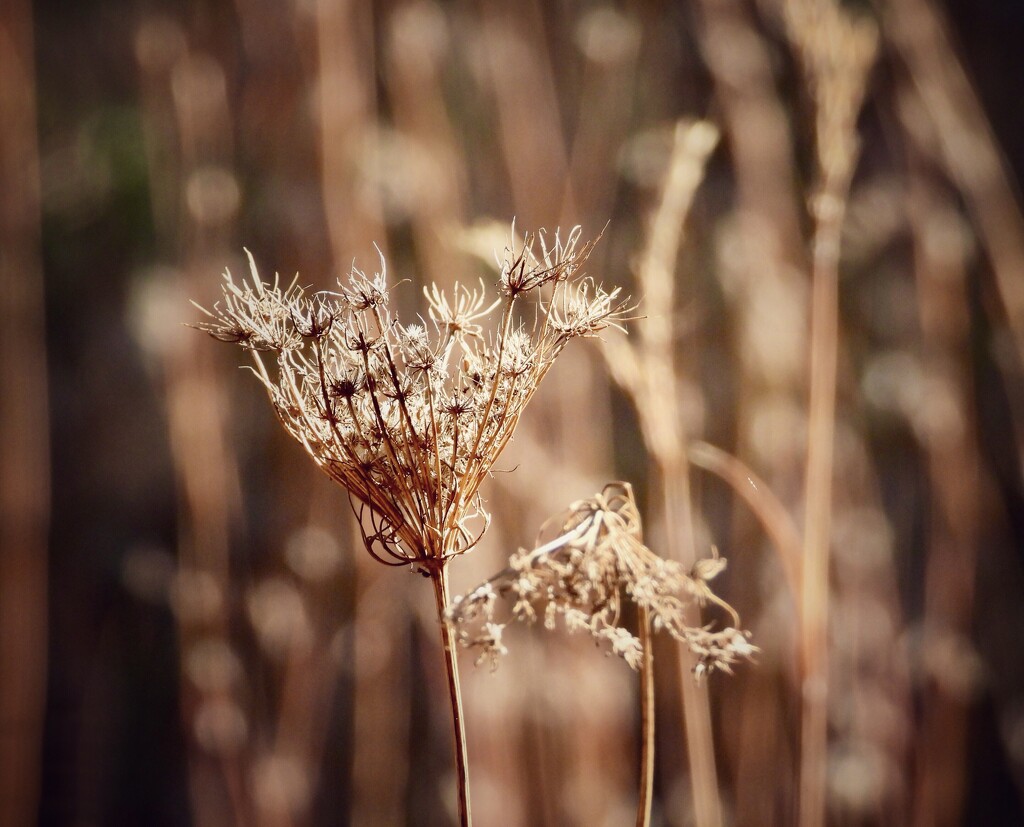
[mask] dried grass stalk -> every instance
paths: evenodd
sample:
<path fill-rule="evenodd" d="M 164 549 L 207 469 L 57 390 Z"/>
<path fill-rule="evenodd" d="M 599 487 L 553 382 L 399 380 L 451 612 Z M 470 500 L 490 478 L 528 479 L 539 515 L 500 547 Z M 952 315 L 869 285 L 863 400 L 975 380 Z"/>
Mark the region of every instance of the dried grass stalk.
<path fill-rule="evenodd" d="M 859 153 L 856 124 L 877 42 L 877 31 L 871 20 L 851 17 L 833 0 L 790 0 L 783 7 L 787 33 L 803 66 L 815 108 L 815 142 L 818 166 L 817 187 L 811 205 L 814 221 L 811 310 L 808 452 L 806 465 L 801 610 L 801 645 L 803 665 L 801 758 L 800 763 L 800 825 L 811 827 L 824 823 L 827 744 L 827 632 L 829 596 L 829 572 L 837 366 L 839 345 L 838 293 L 840 238 L 851 176 Z"/>
<path fill-rule="evenodd" d="M 661 312 L 646 319 L 637 331 L 638 344 L 629 345 L 621 341 L 609 341 L 604 351 L 611 375 L 631 397 L 639 419 L 644 441 L 653 461 L 661 491 L 667 556 L 688 566 L 695 563 L 694 534 L 689 472 L 686 460 L 687 442 L 679 400 L 679 381 L 675 359 L 674 313 L 675 299 L 675 265 L 683 235 L 683 228 L 697 189 L 703 179 L 705 164 L 718 143 L 719 132 L 710 122 L 700 121 L 693 123 L 679 122 L 675 129 L 673 149 L 658 208 L 651 217 L 646 246 L 636 270 L 648 304 Z M 700 824 L 715 827 L 722 822 L 709 702 L 705 693 L 684 676 L 680 680 L 695 817 Z M 700 626 L 696 607 L 691 607 L 690 625 Z M 693 667 L 684 653 L 682 671 Z"/>

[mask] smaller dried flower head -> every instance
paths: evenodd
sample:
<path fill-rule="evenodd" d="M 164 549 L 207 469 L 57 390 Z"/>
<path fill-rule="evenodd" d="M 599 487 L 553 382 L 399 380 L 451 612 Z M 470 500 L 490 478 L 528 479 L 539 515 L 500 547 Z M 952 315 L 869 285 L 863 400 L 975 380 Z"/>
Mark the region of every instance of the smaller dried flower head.
<path fill-rule="evenodd" d="M 294 281 L 287 288 L 262 282 L 250 254 L 251 280 L 238 283 L 226 272 L 222 297 L 197 327 L 219 340 L 240 345 L 249 355 L 283 425 L 324 472 L 348 491 L 370 552 L 383 562 L 435 569 L 474 546 L 490 522 L 479 491 L 542 380 L 568 341 L 622 325 L 631 309 L 616 290 L 606 291 L 580 272 L 593 243 L 581 244 L 578 226 L 563 240 L 557 231 L 551 244 L 543 232 L 508 247 L 500 264 L 499 291 L 503 296 L 489 303 L 483 283 L 478 290 L 457 285 L 449 294 L 430 284 L 425 290 L 428 319 L 403 325 L 389 307 L 390 291 L 383 254 L 379 271 L 370 275 L 354 267 L 337 291 L 309 294 Z M 500 649 L 500 635 L 492 629 L 493 646 Z M 484 327 L 501 307 L 489 332 Z"/>
<path fill-rule="evenodd" d="M 587 242 L 578 249 L 581 232 L 580 226 L 574 227 L 563 240 L 560 233 L 556 230 L 553 243 L 549 245 L 549 239 L 543 231 L 536 234 L 527 233 L 518 248 L 514 237 L 515 229 L 513 225 L 512 238 L 503 259 L 499 260 L 501 293 L 512 297 L 550 283 L 570 280 L 586 260 L 596 241 Z"/>
<path fill-rule="evenodd" d="M 611 483 L 597 496 L 576 503 L 553 521 L 558 535 L 530 551 L 521 550 L 510 558 L 509 567 L 465 595 L 455 599 L 448 609 L 446 618 L 458 628 L 462 645 L 480 651 L 478 663 L 487 660 L 494 666 L 506 649 L 500 632 L 506 624 L 496 620 L 499 595 L 513 601 L 508 620 L 533 622 L 542 613 L 547 628 L 552 628 L 560 615 L 569 631 L 586 631 L 637 670 L 644 652 L 640 640 L 621 625 L 621 608 L 624 597 L 646 608 L 654 631 L 663 629 L 687 646 L 697 659 L 694 672 L 699 679 L 717 669 L 730 672 L 732 664 L 756 653 L 734 610 L 712 592 L 707 582 L 724 569 L 725 561 L 714 551 L 712 557 L 698 562 L 688 574 L 677 563 L 660 558 L 643 544 L 639 513 L 629 483 Z M 689 602 L 704 605 L 710 601 L 727 612 L 732 624 L 715 632 L 711 625 L 697 628 L 686 624 L 684 609 Z"/>

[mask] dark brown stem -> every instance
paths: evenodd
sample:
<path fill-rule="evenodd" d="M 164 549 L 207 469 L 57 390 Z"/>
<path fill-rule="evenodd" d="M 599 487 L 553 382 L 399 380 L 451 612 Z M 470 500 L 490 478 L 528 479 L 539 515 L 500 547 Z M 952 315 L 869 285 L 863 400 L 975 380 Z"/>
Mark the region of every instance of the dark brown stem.
<path fill-rule="evenodd" d="M 456 641 L 454 628 L 445 620 L 445 610 L 449 600 L 449 590 L 446 565 L 441 565 L 432 571 L 431 578 L 434 588 L 435 600 L 441 631 L 441 641 L 445 660 L 447 681 L 452 708 L 459 818 L 460 827 L 470 827 L 472 822 L 470 802 L 466 739 L 457 658 Z"/>
<path fill-rule="evenodd" d="M 638 604 L 639 632 L 639 639 L 643 648 L 643 657 L 640 673 L 641 744 L 639 795 L 636 820 L 637 827 L 648 827 L 650 823 L 651 808 L 653 793 L 655 750 L 654 660 L 648 608 Z"/>

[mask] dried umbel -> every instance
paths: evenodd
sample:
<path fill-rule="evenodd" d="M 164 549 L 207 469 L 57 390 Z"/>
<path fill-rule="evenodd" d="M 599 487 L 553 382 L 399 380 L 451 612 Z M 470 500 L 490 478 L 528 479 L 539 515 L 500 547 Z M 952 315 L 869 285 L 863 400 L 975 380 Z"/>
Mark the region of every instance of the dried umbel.
<path fill-rule="evenodd" d="M 580 272 L 594 242 L 581 244 L 578 226 L 563 239 L 557 232 L 552 242 L 541 233 L 510 244 L 500 264 L 499 299 L 489 301 L 484 290 L 456 285 L 450 294 L 430 285 L 425 291 L 428 316 L 405 325 L 389 307 L 390 292 L 383 255 L 379 272 L 370 276 L 355 268 L 337 292 L 308 293 L 294 282 L 287 288 L 262 282 L 250 255 L 252 280 L 238 284 L 226 273 L 223 298 L 198 327 L 221 341 L 236 343 L 248 351 L 283 425 L 327 474 L 346 489 L 357 512 L 367 548 L 378 560 L 395 565 L 414 564 L 429 572 L 476 545 L 490 521 L 478 490 L 509 440 L 529 400 L 568 341 L 622 325 L 630 308 L 617 289 L 608 291 Z"/>
<path fill-rule="evenodd" d="M 622 602 L 625 597 L 644 609 L 654 632 L 663 629 L 690 648 L 696 657 L 695 673 L 699 678 L 717 669 L 731 673 L 731 664 L 756 652 L 733 609 L 712 592 L 708 582 L 725 567 L 725 560 L 717 556 L 700 560 L 688 573 L 676 562 L 662 559 L 642 543 L 641 521 L 629 483 L 611 483 L 597 496 L 577 502 L 552 521 L 558 536 L 530 551 L 521 550 L 510 558 L 510 566 L 464 596 L 456 598 L 447 610 L 447 619 L 459 629 L 461 645 L 480 651 L 478 663 L 488 659 L 493 667 L 506 650 L 501 637 L 506 624 L 496 619 L 499 597 L 514 601 L 509 614 L 510 620 L 535 621 L 541 612 L 546 628 L 553 628 L 559 615 L 569 631 L 586 631 L 638 670 L 644 653 L 641 641 L 621 625 Z M 732 623 L 721 630 L 687 625 L 684 609 L 689 604 L 705 605 L 712 602 L 728 614 Z"/>

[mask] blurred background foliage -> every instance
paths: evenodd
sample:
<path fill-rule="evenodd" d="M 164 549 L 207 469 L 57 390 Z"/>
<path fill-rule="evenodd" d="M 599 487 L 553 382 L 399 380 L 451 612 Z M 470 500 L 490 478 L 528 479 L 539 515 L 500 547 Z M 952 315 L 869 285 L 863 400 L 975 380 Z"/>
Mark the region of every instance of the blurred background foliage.
<path fill-rule="evenodd" d="M 361 548 L 347 504 L 276 425 L 260 389 L 229 352 L 183 326 L 216 297 L 223 268 L 242 274 L 244 245 L 262 268 L 325 289 L 354 262 L 369 270 L 385 252 L 404 314 L 420 312 L 419 285 L 494 278 L 486 257 L 503 246 L 512 216 L 521 229 L 582 224 L 588 237 L 605 231 L 588 271 L 645 299 L 636 278 L 665 186 L 676 122 L 708 118 L 722 133 L 697 191 L 675 266 L 673 306 L 640 305 L 649 318 L 666 320 L 675 352 L 671 407 L 691 445 L 718 447 L 761 479 L 797 526 L 804 514 L 816 102 L 784 25 L 785 0 L 586 2 L 280 0 L 9 0 L 0 6 L 0 342 L 0 507 L 0 821 L 7 825 L 435 825 L 454 819 L 448 715 L 427 590 L 405 572 L 376 568 Z M 1021 439 L 1024 434 L 1024 230 L 1017 182 L 1024 171 L 1024 110 L 1019 104 L 1024 7 L 1012 0 L 879 0 L 847 8 L 878 23 L 879 44 L 858 123 L 861 144 L 842 235 L 830 577 L 825 810 L 828 824 L 1009 824 L 1024 821 L 1024 522 Z M 580 639 L 523 631 L 496 675 L 468 669 L 465 688 L 477 822 L 482 825 L 620 825 L 633 819 L 638 742 L 634 675 Z M 800 797 L 801 613 L 766 530 L 707 450 L 686 475 L 698 556 L 717 546 L 730 561 L 721 589 L 753 630 L 760 663 L 708 682 L 721 824 L 797 824 Z M 540 393 L 487 496 L 496 518 L 487 543 L 453 570 L 457 591 L 497 569 L 510 550 L 530 544 L 545 517 L 617 477 L 633 481 L 644 505 L 654 550 L 673 544 L 671 477 L 648 455 L 639 414 L 594 347 L 569 354 Z M 659 723 L 655 824 L 696 824 L 675 648 L 659 647 Z"/>

